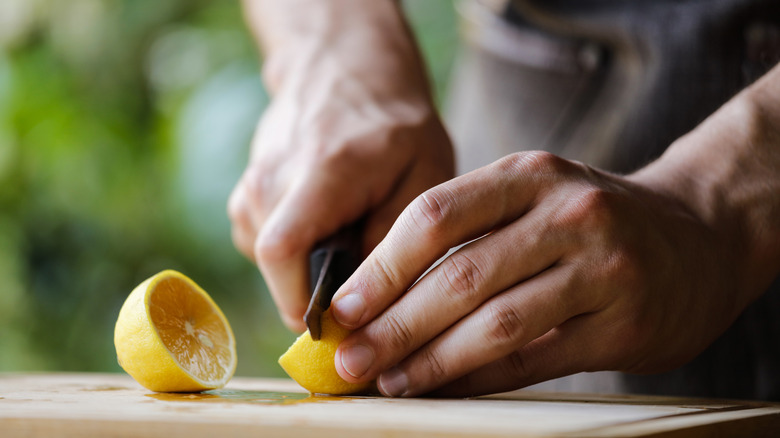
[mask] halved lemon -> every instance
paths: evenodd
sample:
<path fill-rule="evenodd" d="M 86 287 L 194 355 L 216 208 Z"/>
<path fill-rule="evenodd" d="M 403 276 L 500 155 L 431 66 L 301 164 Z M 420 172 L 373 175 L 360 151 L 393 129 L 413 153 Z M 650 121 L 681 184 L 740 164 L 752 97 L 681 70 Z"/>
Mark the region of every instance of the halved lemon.
<path fill-rule="evenodd" d="M 193 392 L 223 387 L 231 378 L 235 370 L 237 360 L 234 335 L 225 316 L 207 293 L 188 277 L 176 271 L 165 270 L 147 279 L 132 291 L 121 308 L 115 329 L 114 341 L 120 366 L 144 387 L 156 392 Z"/>
<path fill-rule="evenodd" d="M 279 359 L 279 363 L 288 375 L 300 385 L 311 393 L 317 393 L 339 395 L 366 393 L 374 387 L 374 382 L 362 383 L 350 383 L 342 379 L 338 374 L 335 368 L 335 354 L 339 344 L 351 331 L 343 328 L 336 323 L 328 310 L 321 317 L 322 335 L 320 340 L 314 341 L 307 330 L 300 336 Z"/>

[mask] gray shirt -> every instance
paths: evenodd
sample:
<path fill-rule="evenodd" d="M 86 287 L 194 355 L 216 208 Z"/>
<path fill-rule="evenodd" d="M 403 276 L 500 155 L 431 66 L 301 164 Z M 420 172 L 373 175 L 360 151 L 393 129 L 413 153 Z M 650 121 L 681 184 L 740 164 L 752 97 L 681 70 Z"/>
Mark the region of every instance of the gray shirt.
<path fill-rule="evenodd" d="M 629 173 L 659 156 L 671 142 L 689 131 L 731 97 L 773 67 L 780 58 L 780 0 L 517 0 L 510 2 L 491 2 L 493 10 L 475 1 L 462 4 L 466 44 L 459 57 L 447 108 L 447 121 L 457 148 L 459 172 L 472 170 L 518 150 L 543 149 L 611 171 Z M 689 364 L 668 373 L 646 376 L 607 372 L 582 374 L 543 384 L 539 388 L 569 391 L 613 392 L 780 400 L 780 279 L 713 344 Z"/>

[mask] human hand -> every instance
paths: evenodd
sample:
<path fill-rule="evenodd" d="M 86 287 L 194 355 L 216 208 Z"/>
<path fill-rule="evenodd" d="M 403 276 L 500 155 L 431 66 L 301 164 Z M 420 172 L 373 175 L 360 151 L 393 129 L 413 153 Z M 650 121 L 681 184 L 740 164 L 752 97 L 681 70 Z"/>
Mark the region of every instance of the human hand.
<path fill-rule="evenodd" d="M 261 270 L 285 324 L 296 332 L 304 330 L 303 315 L 308 305 L 308 253 L 316 242 L 359 218 L 365 217 L 363 241 L 365 255 L 380 241 L 405 206 L 423 191 L 451 177 L 454 171 L 452 146 L 423 85 L 401 77 L 396 78 L 406 88 L 394 88 L 399 84 L 385 84 L 340 70 L 334 62 L 329 68 L 298 68 L 300 74 L 288 76 L 265 113 L 256 132 L 249 164 L 230 197 L 228 206 L 234 244 L 245 255 L 256 262 Z"/>
<path fill-rule="evenodd" d="M 454 176 L 453 148 L 436 112 L 421 58 L 398 1 L 310 0 L 253 0 L 244 2 L 245 16 L 265 55 L 263 73 L 265 85 L 274 98 L 257 128 L 249 164 L 227 203 L 235 246 L 259 266 L 285 324 L 293 330 L 304 331 L 303 315 L 308 305 L 308 254 L 316 242 L 360 218 L 364 228 L 363 247 L 365 255 L 380 241 L 403 208 L 421 192 Z"/>
<path fill-rule="evenodd" d="M 335 319 L 346 328 L 359 329 L 342 342 L 336 356 L 337 372 L 350 383 L 378 378 L 379 391 L 389 396 L 415 396 L 436 390 L 436 394 L 452 396 L 499 392 L 582 371 L 618 370 L 641 374 L 669 370 L 693 358 L 724 331 L 753 297 L 738 291 L 745 260 L 743 249 L 729 244 L 717 226 L 669 191 L 652 188 L 653 176 L 619 177 L 545 153 L 518 153 L 425 192 L 407 207 L 386 237 L 336 295 L 332 305 Z M 449 249 L 470 241 L 421 278 L 416 280 Z"/>

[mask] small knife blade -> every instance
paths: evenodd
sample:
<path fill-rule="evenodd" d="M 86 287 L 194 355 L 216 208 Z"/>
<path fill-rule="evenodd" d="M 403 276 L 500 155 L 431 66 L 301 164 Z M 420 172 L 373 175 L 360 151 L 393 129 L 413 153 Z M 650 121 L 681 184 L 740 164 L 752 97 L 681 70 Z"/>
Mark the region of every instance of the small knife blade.
<path fill-rule="evenodd" d="M 330 237 L 318 243 L 310 254 L 309 258 L 310 268 L 310 287 L 312 294 L 304 319 L 312 339 L 319 340 L 322 335 L 321 316 L 329 307 L 334 294 L 358 267 L 361 261 L 361 235 L 362 227 L 358 223 L 343 228 Z"/>

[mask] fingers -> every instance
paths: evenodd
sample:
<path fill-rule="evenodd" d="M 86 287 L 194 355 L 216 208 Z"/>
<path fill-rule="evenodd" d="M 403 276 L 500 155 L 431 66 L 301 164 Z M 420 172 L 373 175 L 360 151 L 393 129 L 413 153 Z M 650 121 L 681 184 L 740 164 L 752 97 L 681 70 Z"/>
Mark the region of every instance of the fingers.
<path fill-rule="evenodd" d="M 229 198 L 228 203 L 228 214 L 232 225 L 231 234 L 234 244 L 238 250 L 250 260 L 255 261 L 254 248 L 258 233 L 266 219 L 269 208 L 277 202 L 282 193 L 277 193 L 271 188 L 272 182 L 262 167 L 256 163 L 250 163 L 245 170 Z"/>
<path fill-rule="evenodd" d="M 290 327 L 299 331 L 305 329 L 303 318 L 310 296 L 308 277 L 308 255 L 316 242 L 333 233 L 341 226 L 356 219 L 363 207 L 361 203 L 348 204 L 344 199 L 355 198 L 344 192 L 344 184 L 337 176 L 323 172 L 311 172 L 304 178 L 298 179 L 276 206 L 263 225 L 255 243 L 254 256 L 270 290 L 272 296 L 286 324 Z"/>
<path fill-rule="evenodd" d="M 530 213 L 517 222 L 459 249 L 421 279 L 400 299 L 368 325 L 343 341 L 341 345 L 341 366 L 348 375 L 344 377 L 362 380 L 371 379 L 389 367 L 397 363 L 497 294 L 537 274 L 555 263 L 563 254 L 557 238 L 539 239 L 537 231 L 543 228 L 545 216 L 536 211 Z M 370 351 L 371 354 L 355 355 L 353 351 Z M 365 361 L 366 356 L 374 359 L 369 363 Z"/>
<path fill-rule="evenodd" d="M 385 234 L 399 213 L 417 194 L 452 176 L 452 155 L 442 158 L 446 163 L 436 167 L 427 162 L 407 162 L 399 156 L 383 160 L 380 173 L 376 167 L 367 165 L 370 161 L 364 148 L 357 150 L 344 150 L 339 154 L 318 159 L 307 159 L 295 167 L 298 173 L 292 174 L 287 170 L 264 167 L 267 171 L 258 171 L 258 165 L 248 167 L 239 185 L 230 197 L 229 212 L 233 223 L 232 236 L 238 249 L 257 263 L 286 325 L 296 330 L 304 329 L 302 321 L 308 302 L 308 254 L 316 242 L 363 216 L 367 216 L 364 238 L 364 253 L 368 253 Z M 285 175 L 282 181 L 270 179 L 267 174 Z M 370 142 L 365 146 L 370 149 Z"/>
<path fill-rule="evenodd" d="M 604 346 L 593 336 L 592 323 L 596 317 L 592 315 L 580 315 L 568 321 L 537 339 L 497 360 L 474 370 L 465 375 L 450 382 L 432 392 L 422 389 L 411 394 L 426 394 L 438 397 L 468 397 L 510 391 L 589 369 L 597 369 L 593 352 Z"/>
<path fill-rule="evenodd" d="M 567 268 L 553 268 L 489 300 L 468 316 L 394 367 L 381 374 L 378 380 L 379 390 L 390 396 L 410 396 L 424 393 L 507 355 L 553 329 L 573 316 L 582 312 L 585 306 L 577 300 Z"/>
<path fill-rule="evenodd" d="M 525 213 L 542 190 L 551 168 L 561 168 L 565 161 L 549 154 L 528 153 L 513 155 L 496 163 L 433 188 L 417 198 L 405 209 L 388 234 L 356 272 L 340 289 L 334 297 L 333 310 L 335 319 L 344 326 L 353 329 L 361 326 L 374 318 L 405 292 L 426 269 L 453 247 L 483 235 Z"/>
<path fill-rule="evenodd" d="M 438 161 L 443 162 L 441 168 L 431 168 L 423 162 L 416 162 L 405 172 L 406 174 L 387 196 L 382 204 L 378 205 L 370 211 L 365 224 L 363 244 L 364 254 L 369 254 L 386 235 L 402 211 L 420 194 L 434 186 L 452 178 L 454 164 L 451 155 L 435 157 Z"/>
<path fill-rule="evenodd" d="M 265 268 L 264 278 L 274 300 L 279 309 L 283 322 L 292 330 L 302 332 L 305 328 L 302 318 L 308 301 L 306 258 L 297 247 L 306 244 L 306 236 L 299 240 L 289 241 L 289 232 L 273 223 L 284 222 L 285 218 L 278 218 L 267 221 L 264 201 L 269 201 L 263 186 L 262 177 L 257 167 L 250 165 L 231 194 L 228 203 L 228 214 L 232 222 L 231 236 L 234 244 L 241 253 L 251 260 L 257 263 L 262 272 Z M 262 227 L 264 233 L 258 235 Z M 273 228 L 266 227 L 269 222 Z"/>
<path fill-rule="evenodd" d="M 228 215 L 232 223 L 231 232 L 231 236 L 235 247 L 247 258 L 254 261 L 254 244 L 257 233 L 257 231 L 251 219 L 248 207 L 248 202 L 245 189 L 243 184 L 239 182 L 234 189 L 229 198 L 228 203 Z"/>

